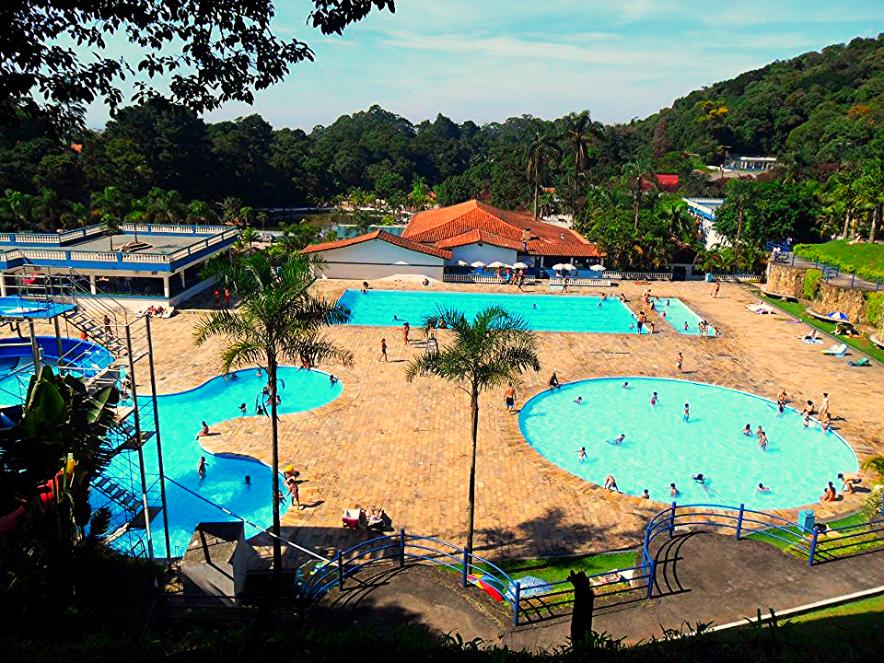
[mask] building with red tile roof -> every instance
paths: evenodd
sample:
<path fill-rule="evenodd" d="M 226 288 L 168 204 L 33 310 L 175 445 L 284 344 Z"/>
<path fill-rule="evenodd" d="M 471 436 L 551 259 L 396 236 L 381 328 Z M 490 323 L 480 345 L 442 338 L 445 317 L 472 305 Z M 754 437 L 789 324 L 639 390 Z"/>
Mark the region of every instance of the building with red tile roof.
<path fill-rule="evenodd" d="M 557 263 L 569 262 L 581 267 L 602 262 L 605 255 L 598 246 L 571 229 L 537 220 L 525 213 L 500 209 L 476 200 L 471 200 L 456 205 L 419 212 L 413 216 L 401 236 L 378 230 L 351 238 L 313 245 L 304 249 L 304 253 L 318 255 L 324 265 L 321 272 L 331 278 L 377 278 L 405 273 L 418 273 L 440 279 L 445 267 L 463 267 L 480 262 L 486 265 L 498 262 L 509 266 L 521 261 L 531 267 L 548 268 Z"/>

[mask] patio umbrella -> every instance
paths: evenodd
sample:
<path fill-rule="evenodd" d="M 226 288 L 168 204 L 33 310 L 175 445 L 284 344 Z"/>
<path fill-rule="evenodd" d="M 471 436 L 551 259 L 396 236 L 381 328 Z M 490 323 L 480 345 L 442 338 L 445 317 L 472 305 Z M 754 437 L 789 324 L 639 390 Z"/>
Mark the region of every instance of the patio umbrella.
<path fill-rule="evenodd" d="M 485 263 L 481 261 L 475 261 L 470 265 L 474 268 L 480 268 L 485 267 Z"/>
<path fill-rule="evenodd" d="M 827 317 L 833 320 L 848 321 L 849 319 L 848 315 L 841 311 L 834 311 L 829 313 Z"/>
<path fill-rule="evenodd" d="M 528 264 L 521 262 L 515 262 L 512 267 L 516 269 L 524 269 L 528 268 Z"/>
<path fill-rule="evenodd" d="M 562 270 L 566 268 L 566 265 L 562 263 L 558 263 L 554 265 L 553 265 L 552 269 L 558 271 L 558 270 Z"/>
<path fill-rule="evenodd" d="M 493 268 L 503 267 L 507 266 L 502 262 L 498 261 L 492 261 L 494 262 L 488 264 L 487 266 Z"/>
<path fill-rule="evenodd" d="M 562 267 L 562 269 L 569 271 L 573 271 L 577 269 L 576 268 L 573 264 L 569 263 L 565 263 Z"/>
<path fill-rule="evenodd" d="M 595 264 L 590 266 L 590 270 L 595 271 L 606 271 L 605 267 L 599 264 Z"/>
<path fill-rule="evenodd" d="M 458 260 L 458 262 L 457 264 L 462 267 L 464 267 L 469 265 L 470 264 L 463 260 Z"/>

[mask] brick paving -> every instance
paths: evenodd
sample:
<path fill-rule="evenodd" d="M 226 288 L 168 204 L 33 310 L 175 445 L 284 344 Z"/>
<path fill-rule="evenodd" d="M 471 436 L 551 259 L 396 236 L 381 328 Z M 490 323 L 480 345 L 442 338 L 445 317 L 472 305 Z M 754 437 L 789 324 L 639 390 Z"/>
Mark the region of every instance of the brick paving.
<path fill-rule="evenodd" d="M 328 336 L 355 353 L 353 366 L 321 366 L 340 376 L 345 390 L 340 398 L 320 409 L 281 417 L 280 455 L 284 464 L 293 463 L 302 473 L 301 500 L 316 506 L 284 514 L 285 531 L 298 543 L 326 551 L 347 543 L 351 535 L 339 527 L 344 507 L 380 505 L 391 515 L 395 527 L 460 543 L 464 542 L 470 443 L 467 395 L 448 384 L 430 377 L 405 382 L 405 362 L 422 352 L 417 344 L 406 347 L 397 328 L 342 326 L 328 330 Z M 841 433 L 861 458 L 883 451 L 884 374 L 880 365 L 858 369 L 847 367 L 846 360 L 821 356 L 819 348 L 795 340 L 806 328 L 782 315 L 756 316 L 744 308 L 757 299 L 741 285 L 723 284 L 718 298 L 711 298 L 709 285 L 701 283 L 653 283 L 654 295 L 679 297 L 723 333 L 718 340 L 678 335 L 658 318 L 654 336 L 610 334 L 538 333 L 542 371 L 527 375 L 518 395 L 521 402 L 542 390 L 554 369 L 562 382 L 598 376 L 675 376 L 675 353 L 683 351 L 688 378 L 753 392 L 773 399 L 783 387 L 794 401 L 820 398 L 828 390 Z M 538 455 L 519 434 L 518 419 L 504 412 L 502 393 L 488 393 L 481 400 L 477 481 L 477 553 L 495 557 L 584 553 L 635 546 L 648 516 L 663 506 L 609 492 L 565 472 Z M 162 394 L 193 387 L 219 373 L 220 340 L 214 339 L 198 350 L 192 343 L 192 328 L 201 312 L 187 309 L 172 319 L 153 321 L 158 388 Z M 271 459 L 267 418 L 239 417 L 214 428 L 221 435 L 204 440 L 208 450 L 249 454 L 267 463 Z M 822 518 L 856 510 L 863 497 L 858 495 L 816 509 Z M 316 284 L 322 294 L 335 298 L 347 287 L 359 287 L 356 282 L 328 281 Z M 633 311 L 644 286 L 625 282 L 615 291 L 626 293 Z M 460 286 L 435 284 L 432 288 L 512 292 L 501 286 Z M 390 363 L 377 362 L 381 336 L 388 341 Z M 375 282 L 374 288 L 416 288 L 415 283 Z"/>

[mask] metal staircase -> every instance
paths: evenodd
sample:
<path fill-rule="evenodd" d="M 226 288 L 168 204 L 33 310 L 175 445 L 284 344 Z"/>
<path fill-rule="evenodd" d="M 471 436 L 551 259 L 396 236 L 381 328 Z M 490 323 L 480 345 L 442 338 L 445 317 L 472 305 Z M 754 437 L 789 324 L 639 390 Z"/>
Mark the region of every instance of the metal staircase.
<path fill-rule="evenodd" d="M 79 337 L 106 348 L 112 358 L 108 363 L 106 355 L 92 357 L 97 352 L 93 345 L 74 345 L 74 349 L 63 353 L 59 342 L 58 371 L 82 376 L 90 396 L 107 385 L 125 386 L 124 379 L 130 383 L 128 390 L 123 387 L 114 422 L 106 434 L 106 451 L 112 459 L 111 464 L 92 484 L 98 494 L 105 497 L 111 513 L 111 535 L 108 542 L 120 539 L 114 546 L 124 543 L 130 554 L 147 554 L 151 547 L 150 520 L 161 510 L 145 479 L 150 475 L 153 486 L 161 477 L 153 468 L 145 468 L 142 447 L 157 434 L 151 400 L 140 395 L 136 400 L 127 392 L 137 385 L 136 363 L 150 354 L 149 328 L 147 320 L 132 313 L 112 297 L 92 294 L 81 278 L 67 271 L 53 271 L 49 273 L 8 275 L 4 276 L 6 286 L 20 296 L 29 300 L 49 304 L 68 304 L 71 308 L 52 320 L 56 336 Z M 146 536 L 124 536 L 133 526 L 136 521 L 135 529 L 145 529 Z M 140 380 L 142 388 L 149 375 L 146 371 Z M 166 499 L 161 481 L 162 502 Z M 148 379 L 154 379 L 152 369 Z"/>

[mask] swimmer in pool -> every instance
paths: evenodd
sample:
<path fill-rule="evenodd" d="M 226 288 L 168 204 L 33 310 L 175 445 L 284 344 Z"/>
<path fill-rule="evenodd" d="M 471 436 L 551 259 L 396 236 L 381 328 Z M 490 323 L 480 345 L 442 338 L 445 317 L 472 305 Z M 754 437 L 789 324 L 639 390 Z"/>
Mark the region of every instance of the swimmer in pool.
<path fill-rule="evenodd" d="M 803 420 L 803 424 L 804 428 L 808 428 L 810 424 L 811 420 L 809 414 L 805 414 Z"/>
<path fill-rule="evenodd" d="M 629 382 L 627 381 L 625 381 L 622 386 L 623 389 L 628 389 L 629 387 Z"/>
<path fill-rule="evenodd" d="M 644 489 L 642 493 L 641 498 L 646 499 L 650 499 L 650 497 L 648 489 Z"/>
<path fill-rule="evenodd" d="M 612 475 L 608 475 L 605 480 L 604 487 L 605 489 L 613 491 L 620 492 L 615 479 Z"/>
<path fill-rule="evenodd" d="M 692 476 L 692 479 L 696 482 L 700 484 L 704 484 L 706 479 L 705 478 L 703 473 L 699 473 L 697 474 Z"/>
<path fill-rule="evenodd" d="M 687 332 L 689 330 L 689 326 L 687 321 L 685 321 L 683 325 L 683 331 Z"/>
<path fill-rule="evenodd" d="M 770 493 L 770 489 L 769 487 L 764 485 L 763 483 L 759 482 L 759 483 L 756 489 L 756 492 L 761 493 Z"/>
<path fill-rule="evenodd" d="M 658 396 L 657 392 L 653 392 L 652 396 L 650 400 L 650 405 L 655 407 L 658 401 Z"/>
<path fill-rule="evenodd" d="M 247 412 L 247 408 L 246 404 L 242 402 L 239 407 L 239 409 L 241 412 L 243 416 L 245 416 Z"/>
<path fill-rule="evenodd" d="M 620 435 L 610 441 L 611 444 L 618 446 L 622 444 L 625 439 L 625 434 L 621 433 Z"/>
<path fill-rule="evenodd" d="M 585 447 L 581 447 L 578 451 L 578 459 L 580 463 L 584 462 L 587 456 L 587 453 Z"/>
<path fill-rule="evenodd" d="M 680 495 L 680 493 L 676 487 L 676 483 L 671 483 L 670 486 L 670 494 L 672 497 L 676 497 Z"/>
<path fill-rule="evenodd" d="M 574 401 L 574 403 L 578 405 L 582 405 L 584 402 L 584 400 L 582 396 L 578 396 Z"/>
<path fill-rule="evenodd" d="M 685 403 L 684 406 L 683 417 L 684 422 L 688 422 L 690 418 L 690 407 L 688 403 Z"/>
<path fill-rule="evenodd" d="M 753 433 L 752 434 L 751 425 L 747 423 L 744 428 L 742 432 L 744 436 L 751 437 Z"/>

